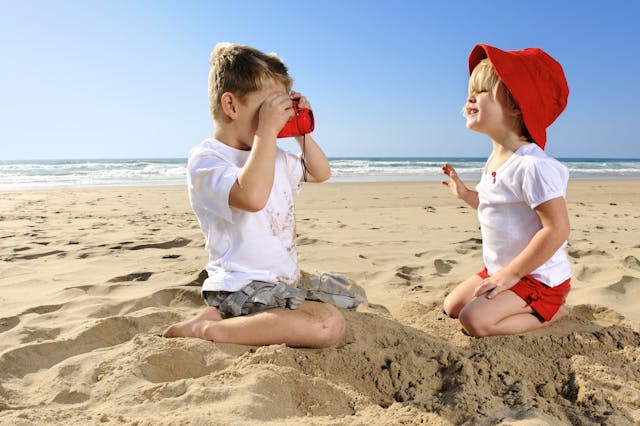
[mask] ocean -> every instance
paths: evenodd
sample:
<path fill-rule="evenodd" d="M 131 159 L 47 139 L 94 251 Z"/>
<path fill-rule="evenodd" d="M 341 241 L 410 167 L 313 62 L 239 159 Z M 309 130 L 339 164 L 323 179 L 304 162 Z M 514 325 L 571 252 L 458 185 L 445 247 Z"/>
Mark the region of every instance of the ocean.
<path fill-rule="evenodd" d="M 71 187 L 118 186 L 174 185 L 184 185 L 186 181 L 186 158 L 175 158 L 173 159 L 120 159 L 80 160 L 5 161 L 0 161 L 0 190 Z M 455 167 L 463 180 L 478 180 L 486 159 L 482 158 L 399 158 L 395 157 L 379 158 L 359 157 L 361 158 L 329 158 L 333 176 L 329 182 L 372 182 L 395 181 L 439 181 L 444 179 L 441 168 L 444 163 L 450 163 Z M 584 158 L 562 158 L 558 159 L 569 168 L 571 179 L 640 179 L 640 159 Z"/>

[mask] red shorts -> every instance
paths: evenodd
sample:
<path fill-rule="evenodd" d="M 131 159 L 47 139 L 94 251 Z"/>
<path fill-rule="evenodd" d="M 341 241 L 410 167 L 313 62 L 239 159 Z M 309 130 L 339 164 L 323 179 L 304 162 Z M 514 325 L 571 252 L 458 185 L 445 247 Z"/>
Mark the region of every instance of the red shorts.
<path fill-rule="evenodd" d="M 509 289 L 526 302 L 534 311 L 539 316 L 547 322 L 554 316 L 561 306 L 565 303 L 566 297 L 570 290 L 570 278 L 559 285 L 555 287 L 549 287 L 528 274 Z M 484 279 L 489 277 L 488 270 L 485 268 L 476 275 Z"/>

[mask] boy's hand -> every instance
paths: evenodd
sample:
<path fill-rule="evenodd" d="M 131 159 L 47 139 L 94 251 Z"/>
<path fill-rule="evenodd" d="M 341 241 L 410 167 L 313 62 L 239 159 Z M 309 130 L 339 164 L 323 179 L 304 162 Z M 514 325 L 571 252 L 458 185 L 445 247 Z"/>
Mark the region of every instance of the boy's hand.
<path fill-rule="evenodd" d="M 301 95 L 301 93 L 292 91 L 289 96 L 292 100 L 295 99 L 299 99 L 299 105 L 298 103 L 299 108 L 304 108 L 311 109 L 311 107 L 309 102 L 307 98 Z"/>
<path fill-rule="evenodd" d="M 259 112 L 259 120 L 258 127 L 256 131 L 256 135 L 261 135 L 267 137 L 275 137 L 293 115 L 292 101 L 289 95 L 283 92 L 276 92 L 267 96 L 261 106 Z"/>
<path fill-rule="evenodd" d="M 521 277 L 515 275 L 506 268 L 503 268 L 491 276 L 483 280 L 481 285 L 476 288 L 474 295 L 476 297 L 485 294 L 488 299 L 491 299 L 500 293 L 511 288 L 519 281 Z"/>

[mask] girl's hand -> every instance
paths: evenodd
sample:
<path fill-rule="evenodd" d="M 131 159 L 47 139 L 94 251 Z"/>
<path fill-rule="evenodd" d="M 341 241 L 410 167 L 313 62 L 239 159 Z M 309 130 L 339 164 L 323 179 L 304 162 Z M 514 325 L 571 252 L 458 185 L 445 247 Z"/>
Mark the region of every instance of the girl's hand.
<path fill-rule="evenodd" d="M 488 299 L 491 299 L 500 293 L 511 288 L 522 278 L 514 274 L 507 269 L 503 268 L 491 276 L 483 280 L 480 286 L 477 287 L 474 294 L 475 297 L 485 294 Z"/>
<path fill-rule="evenodd" d="M 448 182 L 443 180 L 442 185 L 448 186 L 453 195 L 459 198 L 464 200 L 466 195 L 469 190 L 460 179 L 457 174 L 454 168 L 450 164 L 445 164 L 442 168 L 444 174 L 446 174 L 450 178 Z"/>

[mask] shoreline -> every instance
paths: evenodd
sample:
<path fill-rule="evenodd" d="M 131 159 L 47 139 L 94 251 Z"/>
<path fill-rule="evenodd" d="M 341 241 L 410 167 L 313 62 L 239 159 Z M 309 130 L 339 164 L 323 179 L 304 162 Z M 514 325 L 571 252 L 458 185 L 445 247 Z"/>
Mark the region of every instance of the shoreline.
<path fill-rule="evenodd" d="M 98 189 L 130 189 L 156 187 L 164 188 L 171 187 L 182 187 L 186 188 L 186 180 L 183 184 L 175 183 L 168 183 L 132 184 L 128 183 L 118 184 L 53 186 L 29 187 L 5 188 L 0 187 L 0 192 L 33 191 Z M 365 184 L 431 184 L 440 182 L 446 178 L 443 174 L 442 178 L 434 176 L 432 179 L 414 178 L 409 176 L 399 179 L 396 175 L 393 179 L 388 179 L 384 176 L 371 176 L 370 178 L 354 177 L 346 177 L 332 178 L 328 181 L 320 185 Z M 569 187 L 574 182 L 578 182 L 597 183 L 598 181 L 609 182 L 614 182 L 618 181 L 635 183 L 640 181 L 640 177 L 583 177 L 575 178 L 571 177 L 569 181 Z M 470 186 L 477 184 L 477 179 L 463 179 Z"/>

